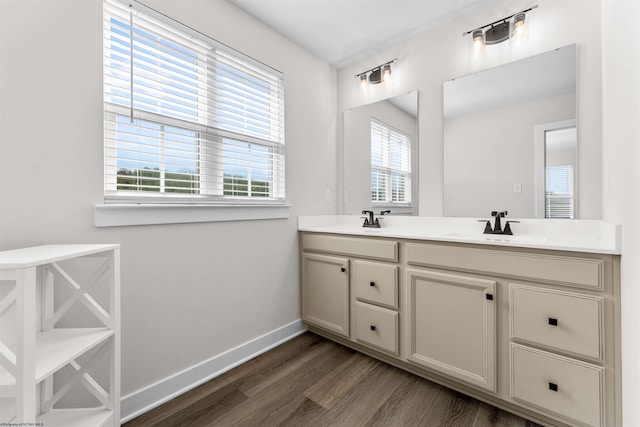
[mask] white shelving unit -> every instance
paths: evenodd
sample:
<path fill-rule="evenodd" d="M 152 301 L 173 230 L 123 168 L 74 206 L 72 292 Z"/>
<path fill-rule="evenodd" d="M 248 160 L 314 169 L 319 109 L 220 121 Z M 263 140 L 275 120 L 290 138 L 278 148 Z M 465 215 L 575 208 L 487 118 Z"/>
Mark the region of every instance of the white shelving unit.
<path fill-rule="evenodd" d="M 0 252 L 0 279 L 3 285 L 0 297 L 0 320 L 4 323 L 0 343 L 0 423 L 30 424 L 37 423 L 48 427 L 59 426 L 69 427 L 118 426 L 120 418 L 120 274 L 119 245 L 48 245 Z M 81 384 L 99 403 L 94 407 L 70 408 L 58 408 L 57 404 L 76 384 Z M 90 320 L 98 327 L 73 327 L 57 328 L 56 324 L 76 305 L 81 305 L 91 313 Z M 108 385 L 106 389 L 89 374 L 91 367 L 104 357 L 108 357 Z M 92 288 L 98 283 L 109 288 L 101 305 L 91 294 Z M 84 268 L 83 280 L 76 280 L 65 265 L 70 262 Z M 15 327 L 11 334 L 5 328 L 9 321 Z M 62 301 L 54 300 L 54 295 L 67 297 Z M 54 388 L 54 376 L 60 372 L 62 380 L 57 378 Z"/>

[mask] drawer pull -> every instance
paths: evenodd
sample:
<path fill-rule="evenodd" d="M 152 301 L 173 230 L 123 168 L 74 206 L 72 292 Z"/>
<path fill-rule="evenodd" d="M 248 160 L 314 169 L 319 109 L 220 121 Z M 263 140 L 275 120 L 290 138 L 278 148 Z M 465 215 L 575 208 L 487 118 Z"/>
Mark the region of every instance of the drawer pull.
<path fill-rule="evenodd" d="M 375 325 L 371 325 L 370 327 L 371 331 L 376 331 L 376 327 Z"/>
<path fill-rule="evenodd" d="M 487 300 L 493 300 L 493 294 L 487 294 L 485 295 L 486 299 Z"/>
<path fill-rule="evenodd" d="M 375 287 L 375 282 L 374 281 L 370 281 L 370 285 L 371 287 Z"/>
<path fill-rule="evenodd" d="M 341 267 L 341 272 L 346 272 L 346 268 L 345 267 Z"/>
<path fill-rule="evenodd" d="M 555 318 L 549 317 L 548 320 L 548 324 L 552 326 L 558 326 L 558 320 Z"/>
<path fill-rule="evenodd" d="M 549 383 L 549 390 L 556 392 L 558 392 L 558 385 L 554 383 L 550 382 Z"/>

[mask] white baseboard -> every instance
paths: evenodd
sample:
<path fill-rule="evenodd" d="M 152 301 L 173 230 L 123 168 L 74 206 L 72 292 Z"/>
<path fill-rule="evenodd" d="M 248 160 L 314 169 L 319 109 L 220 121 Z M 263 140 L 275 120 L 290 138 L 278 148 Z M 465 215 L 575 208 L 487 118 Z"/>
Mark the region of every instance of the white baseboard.
<path fill-rule="evenodd" d="M 299 319 L 200 363 L 121 398 L 121 423 L 124 423 L 196 387 L 251 359 L 303 333 L 308 329 Z"/>

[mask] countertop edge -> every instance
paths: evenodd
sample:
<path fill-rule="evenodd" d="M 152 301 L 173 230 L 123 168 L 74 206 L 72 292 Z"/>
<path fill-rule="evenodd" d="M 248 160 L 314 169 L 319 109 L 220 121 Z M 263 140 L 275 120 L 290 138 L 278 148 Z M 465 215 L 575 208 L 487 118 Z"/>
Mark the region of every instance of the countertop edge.
<path fill-rule="evenodd" d="M 298 226 L 298 232 L 308 232 L 332 234 L 347 235 L 362 237 L 376 237 L 391 238 L 411 240 L 425 240 L 442 242 L 472 244 L 476 244 L 488 246 L 510 247 L 571 252 L 589 253 L 611 255 L 621 255 L 621 250 L 609 247 L 587 246 L 576 246 L 548 243 L 493 241 L 460 237 L 444 236 L 436 234 L 422 234 L 418 233 L 411 235 L 389 231 L 382 229 L 374 231 L 361 231 L 341 229 L 333 226 Z"/>

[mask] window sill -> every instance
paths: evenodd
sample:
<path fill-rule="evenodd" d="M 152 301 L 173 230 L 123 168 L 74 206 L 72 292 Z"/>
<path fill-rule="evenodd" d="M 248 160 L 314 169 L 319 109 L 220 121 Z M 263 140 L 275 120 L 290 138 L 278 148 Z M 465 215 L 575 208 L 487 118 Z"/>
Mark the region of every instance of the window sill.
<path fill-rule="evenodd" d="M 94 226 L 99 227 L 108 227 L 188 223 L 253 220 L 276 219 L 284 219 L 289 218 L 290 205 L 153 205 L 124 204 L 105 204 L 94 206 Z"/>

